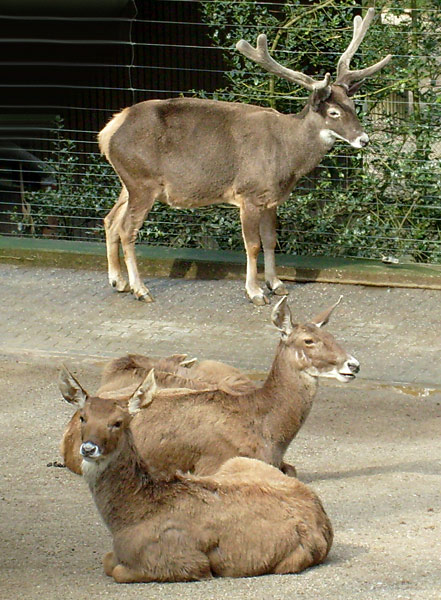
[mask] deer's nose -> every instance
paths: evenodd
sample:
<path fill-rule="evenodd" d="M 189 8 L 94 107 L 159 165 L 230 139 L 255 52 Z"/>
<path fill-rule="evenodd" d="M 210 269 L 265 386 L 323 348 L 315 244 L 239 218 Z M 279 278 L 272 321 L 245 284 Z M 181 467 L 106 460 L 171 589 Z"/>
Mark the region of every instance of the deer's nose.
<path fill-rule="evenodd" d="M 350 371 L 355 374 L 359 372 L 360 370 L 360 364 L 358 360 L 352 357 L 351 358 L 347 363 L 347 365 Z"/>
<path fill-rule="evenodd" d="M 85 442 L 81 444 L 80 450 L 80 454 L 85 458 L 94 458 L 98 457 L 101 453 L 100 452 L 99 446 L 91 442 Z"/>
<path fill-rule="evenodd" d="M 365 147 L 369 142 L 369 136 L 366 134 L 362 134 L 359 138 L 359 142 L 361 147 Z"/>

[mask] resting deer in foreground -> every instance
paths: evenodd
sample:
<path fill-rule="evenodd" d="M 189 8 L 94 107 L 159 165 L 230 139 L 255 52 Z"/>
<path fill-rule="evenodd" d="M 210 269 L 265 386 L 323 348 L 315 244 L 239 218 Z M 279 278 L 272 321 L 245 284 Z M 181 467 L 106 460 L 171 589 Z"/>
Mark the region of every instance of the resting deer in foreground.
<path fill-rule="evenodd" d="M 165 358 L 155 359 L 140 355 L 129 355 L 110 361 L 103 370 L 100 386 L 96 395 L 105 400 L 128 401 L 137 390 L 151 370 L 155 368 L 155 390 L 166 388 L 179 388 L 179 394 L 184 390 L 221 390 L 236 395 L 256 389 L 256 384 L 234 367 L 218 361 L 207 360 L 196 363 L 196 359 L 187 360 L 187 355 L 177 354 Z M 81 474 L 80 435 L 79 411 L 72 416 L 61 441 L 60 450 L 66 467 L 75 473 Z M 63 396 L 75 395 L 75 390 L 81 387 L 75 376 L 64 370 L 61 377 Z"/>
<path fill-rule="evenodd" d="M 141 455 L 149 462 L 150 468 L 165 477 L 173 475 L 176 468 L 202 475 L 213 474 L 227 459 L 237 456 L 256 458 L 279 468 L 287 474 L 295 475 L 295 468 L 282 461 L 287 448 L 300 429 L 310 411 L 317 388 L 318 377 L 331 377 L 343 382 L 351 381 L 359 370 L 359 362 L 344 351 L 332 336 L 322 329 L 338 302 L 304 325 L 294 324 L 284 296 L 273 309 L 272 321 L 282 334 L 269 375 L 261 387 L 255 387 L 244 393 L 219 389 L 194 389 L 194 381 L 185 380 L 174 374 L 169 374 L 167 383 L 158 390 L 153 370 L 148 374 L 138 365 L 135 382 L 129 369 L 125 372 L 131 387 L 123 389 L 132 393 L 123 398 L 117 388 L 114 392 L 108 389 L 105 398 L 139 402 L 143 409 L 132 426 L 135 442 Z M 62 443 L 62 453 L 66 466 L 78 473 L 80 469 L 79 458 L 80 437 L 78 412 L 72 418 L 66 429 Z M 83 390 L 77 380 L 64 370 L 61 376 L 60 388 L 65 399 L 70 400 Z M 112 361 L 106 371 L 113 374 L 121 385 L 123 372 L 118 371 L 118 361 Z M 156 375 L 164 381 L 164 374 L 160 372 Z"/>
<path fill-rule="evenodd" d="M 82 470 L 94 498 L 97 508 L 113 539 L 113 550 L 105 555 L 103 561 L 105 573 L 119 583 L 162 581 L 184 581 L 204 579 L 214 576 L 243 577 L 274 573 L 296 573 L 324 561 L 331 547 L 333 535 L 331 524 L 317 495 L 296 479 L 286 477 L 275 468 L 253 459 L 235 458 L 228 461 L 214 475 L 205 477 L 177 474 L 167 480 L 158 478 L 150 468 L 148 457 L 142 458 L 134 443 L 130 422 L 137 423 L 141 397 L 136 397 L 126 406 L 116 402 L 88 396 L 81 391 L 69 400 L 80 411 Z"/>
<path fill-rule="evenodd" d="M 263 245 L 266 285 L 276 295 L 287 295 L 287 290 L 276 274 L 274 250 L 276 245 L 276 208 L 287 199 L 300 178 L 314 169 L 337 140 L 345 141 L 355 148 L 363 148 L 369 140 L 357 117 L 352 97 L 358 89 L 362 80 L 375 74 L 390 61 L 390 55 L 370 67 L 353 71 L 349 70 L 350 61 L 361 43 L 374 16 L 374 9 L 370 8 L 363 20 L 355 16 L 352 41 L 338 62 L 336 80 L 331 84 L 329 72 L 321 82 L 278 64 L 268 53 L 266 35 L 258 35 L 256 50 L 242 39 L 235 45 L 239 51 L 267 71 L 305 88 L 311 92 L 307 105 L 299 114 L 284 115 L 273 109 L 245 104 L 190 98 L 145 101 L 125 109 L 111 120 L 99 134 L 100 149 L 117 173 L 123 186 L 120 197 L 105 219 L 109 283 L 119 292 L 132 291 L 135 298 L 149 302 L 154 299 L 140 277 L 136 261 L 135 244 L 137 234 L 156 199 L 177 208 L 193 208 L 222 203 L 231 204 L 239 208 L 247 259 L 246 278 L 246 294 L 256 306 L 269 302 L 257 282 L 257 257 Z M 119 258 L 119 241 L 123 247 L 129 282 L 123 278 Z"/>

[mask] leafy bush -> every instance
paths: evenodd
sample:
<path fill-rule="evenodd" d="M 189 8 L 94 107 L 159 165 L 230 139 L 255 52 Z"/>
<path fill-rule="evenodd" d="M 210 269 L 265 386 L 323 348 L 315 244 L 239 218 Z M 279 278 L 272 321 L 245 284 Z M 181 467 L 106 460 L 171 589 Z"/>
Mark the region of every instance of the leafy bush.
<path fill-rule="evenodd" d="M 86 157 L 78 151 L 75 143 L 64 135 L 62 120 L 58 118 L 49 157 L 46 161 L 48 171 L 56 181 L 53 187 L 32 191 L 25 191 L 24 200 L 29 209 L 29 214 L 24 215 L 16 209 L 10 218 L 17 223 L 19 233 L 31 233 L 38 236 L 44 235 L 68 239 L 102 239 L 102 218 L 110 209 L 118 197 L 119 186 L 112 167 L 96 154 L 91 154 Z"/>

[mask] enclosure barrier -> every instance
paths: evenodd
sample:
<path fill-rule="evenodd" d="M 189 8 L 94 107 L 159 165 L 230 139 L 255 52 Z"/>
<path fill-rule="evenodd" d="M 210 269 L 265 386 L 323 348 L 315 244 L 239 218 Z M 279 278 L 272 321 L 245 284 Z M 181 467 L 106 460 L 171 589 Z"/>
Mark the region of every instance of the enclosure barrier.
<path fill-rule="evenodd" d="M 49 0 L 34 3 L 34 15 L 25 0 L 8 3 L 1 17 L 0 192 L 0 235 L 18 238 L 40 237 L 80 241 L 104 241 L 102 219 L 118 197 L 119 183 L 113 171 L 100 155 L 95 136 L 112 115 L 124 107 L 146 99 L 196 96 L 272 106 L 283 112 L 298 112 L 306 101 L 305 91 L 273 78 L 242 58 L 234 48 L 239 37 L 254 43 L 257 34 L 265 31 L 276 60 L 316 77 L 335 70 L 336 62 L 351 36 L 352 18 L 370 4 L 353 0 L 306 2 L 193 1 L 175 0 L 148 2 L 140 0 L 116 0 L 106 3 L 59 3 Z M 361 118 L 373 142 L 361 152 L 339 143 L 313 174 L 302 180 L 289 201 L 279 209 L 279 251 L 287 255 L 353 257 L 398 262 L 441 263 L 441 203 L 439 194 L 441 138 L 440 54 L 441 12 L 438 2 L 411 0 L 407 9 L 401 3 L 375 2 L 377 17 L 356 57 L 360 65 L 370 63 L 390 52 L 394 55 L 391 65 L 364 87 L 357 100 Z M 150 245 L 223 251 L 242 249 L 238 210 L 229 206 L 177 211 L 157 204 L 140 232 L 141 241 Z"/>

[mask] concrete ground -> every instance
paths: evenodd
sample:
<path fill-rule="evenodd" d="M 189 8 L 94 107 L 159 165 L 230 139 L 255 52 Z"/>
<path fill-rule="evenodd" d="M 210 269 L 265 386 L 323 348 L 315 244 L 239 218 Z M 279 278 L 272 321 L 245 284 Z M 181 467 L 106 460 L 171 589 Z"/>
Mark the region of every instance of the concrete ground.
<path fill-rule="evenodd" d="M 179 352 L 227 361 L 260 379 L 271 365 L 279 335 L 270 323 L 271 306 L 255 308 L 244 299 L 243 281 L 192 280 L 157 278 L 148 283 L 157 301 L 149 306 L 110 290 L 104 272 L 0 265 L 1 304 L 0 345 L 0 597 L 6 599 L 155 599 L 228 600 L 305 598 L 312 600 L 441 600 L 441 377 L 440 292 L 420 289 L 383 288 L 317 283 L 288 285 L 293 316 L 302 321 L 330 305 L 342 294 L 344 298 L 327 327 L 361 363 L 360 377 L 349 385 L 323 381 L 309 418 L 286 456 L 298 468 L 299 478 L 317 490 L 335 527 L 335 543 L 325 564 L 298 575 L 237 579 L 218 579 L 201 583 L 118 585 L 104 575 L 99 560 L 110 547 L 110 537 L 99 519 L 85 482 L 59 465 L 58 444 L 72 409 L 61 401 L 56 381 L 61 361 L 74 368 L 90 391 L 96 388 L 103 359 L 134 352 L 159 356 Z"/>

